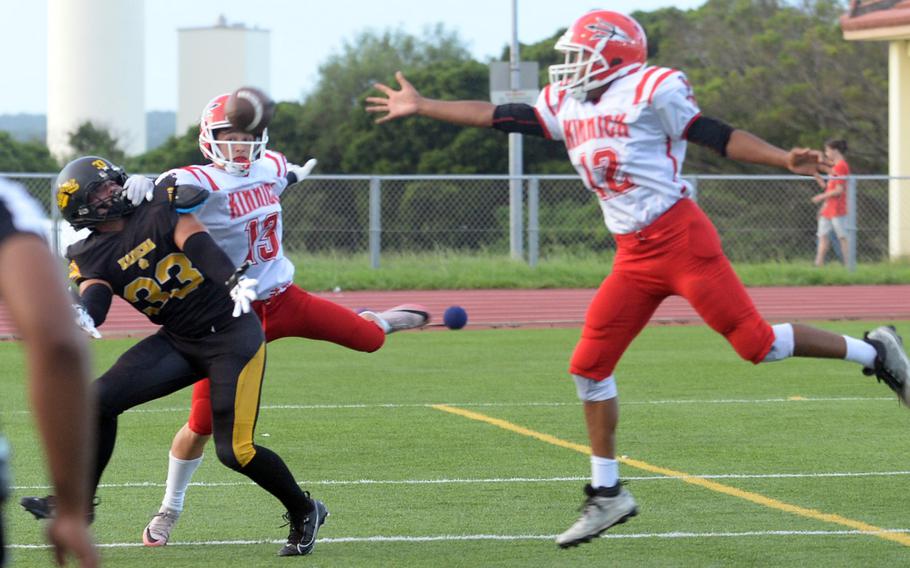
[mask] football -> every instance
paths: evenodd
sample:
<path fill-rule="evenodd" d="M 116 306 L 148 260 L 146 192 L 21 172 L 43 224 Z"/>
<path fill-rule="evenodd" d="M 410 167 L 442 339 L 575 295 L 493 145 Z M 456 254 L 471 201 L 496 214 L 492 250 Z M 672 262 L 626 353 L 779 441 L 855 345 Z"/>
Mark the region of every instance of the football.
<path fill-rule="evenodd" d="M 268 126 L 274 114 L 275 104 L 265 92 L 255 87 L 241 87 L 234 91 L 228 99 L 225 109 L 226 115 L 232 126 L 240 130 L 258 135 L 262 133 Z"/>

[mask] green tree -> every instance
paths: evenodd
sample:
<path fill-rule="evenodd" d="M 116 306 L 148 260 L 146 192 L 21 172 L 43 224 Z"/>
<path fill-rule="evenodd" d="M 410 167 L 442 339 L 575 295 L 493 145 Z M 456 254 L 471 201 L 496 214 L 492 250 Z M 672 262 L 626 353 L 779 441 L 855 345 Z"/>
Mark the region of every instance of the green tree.
<path fill-rule="evenodd" d="M 8 132 L 0 131 L 0 172 L 30 172 L 34 173 L 55 172 L 58 168 L 58 164 L 50 154 L 46 145 L 36 141 L 20 142 L 14 139 Z"/>
<path fill-rule="evenodd" d="M 94 155 L 103 157 L 117 164 L 124 164 L 125 154 L 119 147 L 119 140 L 106 129 L 95 125 L 90 120 L 81 124 L 73 131 L 68 134 L 68 141 L 72 152 L 69 159 L 87 155 Z"/>
<path fill-rule="evenodd" d="M 850 142 L 853 169 L 877 174 L 887 170 L 887 66 L 886 45 L 874 42 L 845 42 L 837 20 L 847 7 L 839 0 L 808 0 L 797 4 L 774 0 L 710 0 L 696 10 L 682 11 L 673 8 L 634 14 L 648 32 L 652 64 L 683 69 L 691 81 L 703 112 L 760 135 L 783 147 L 799 145 L 819 148 L 826 138 L 843 137 Z M 753 167 L 734 164 L 702 148 L 694 148 L 686 163 L 689 172 L 760 171 Z"/>
<path fill-rule="evenodd" d="M 184 134 L 178 137 L 171 136 L 160 146 L 142 155 L 127 159 L 125 166 L 129 172 L 160 173 L 175 168 L 193 164 L 203 164 L 207 162 L 199 149 L 198 141 L 199 131 L 198 124 L 188 128 Z"/>

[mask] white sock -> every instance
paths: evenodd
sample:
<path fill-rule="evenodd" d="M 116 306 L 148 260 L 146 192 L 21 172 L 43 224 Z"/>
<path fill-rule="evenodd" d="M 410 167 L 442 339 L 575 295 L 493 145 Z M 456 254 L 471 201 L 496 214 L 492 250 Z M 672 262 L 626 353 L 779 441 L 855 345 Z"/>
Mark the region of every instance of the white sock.
<path fill-rule="evenodd" d="M 845 360 L 858 363 L 866 368 L 873 368 L 877 354 L 875 348 L 870 344 L 862 340 L 847 336 L 843 336 L 846 342 L 846 353 Z"/>
<path fill-rule="evenodd" d="M 187 488 L 193 475 L 201 463 L 203 458 L 202 456 L 193 460 L 182 460 L 169 453 L 169 463 L 168 474 L 166 484 L 166 490 L 162 506 L 176 512 L 182 512 L 184 504 L 185 494 Z"/>
<path fill-rule="evenodd" d="M 591 455 L 592 480 L 591 485 L 593 488 L 606 487 L 612 487 L 616 485 L 619 479 L 618 470 L 618 462 L 614 459 L 600 457 Z"/>

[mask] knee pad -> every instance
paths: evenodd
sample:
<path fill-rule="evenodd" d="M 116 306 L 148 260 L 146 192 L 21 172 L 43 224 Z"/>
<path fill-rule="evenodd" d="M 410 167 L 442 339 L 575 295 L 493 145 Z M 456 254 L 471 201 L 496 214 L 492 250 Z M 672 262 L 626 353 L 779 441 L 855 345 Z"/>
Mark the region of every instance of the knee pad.
<path fill-rule="evenodd" d="M 220 462 L 232 470 L 239 471 L 243 469 L 253 458 L 256 454 L 256 446 L 251 442 L 242 444 L 236 448 L 231 443 L 219 444 L 216 439 L 216 454 Z"/>
<path fill-rule="evenodd" d="M 608 400 L 617 397 L 618 393 L 613 375 L 599 381 L 591 379 L 576 374 L 572 374 L 573 378 L 575 382 L 578 398 L 583 401 L 590 401 L 595 402 Z"/>
<path fill-rule="evenodd" d="M 795 345 L 793 328 L 791 324 L 786 323 L 784 324 L 777 324 L 772 327 L 774 334 L 774 341 L 770 350 L 761 362 L 773 362 L 788 358 L 793 355 Z"/>

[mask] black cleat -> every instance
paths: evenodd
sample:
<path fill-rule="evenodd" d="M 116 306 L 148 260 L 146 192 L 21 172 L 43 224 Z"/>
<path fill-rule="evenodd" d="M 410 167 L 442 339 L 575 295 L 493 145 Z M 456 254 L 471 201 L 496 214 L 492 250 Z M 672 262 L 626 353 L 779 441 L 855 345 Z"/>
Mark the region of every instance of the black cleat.
<path fill-rule="evenodd" d="M 20 499 L 20 504 L 25 510 L 33 515 L 37 520 L 45 519 L 49 519 L 53 518 L 55 513 L 54 496 L 50 495 L 44 497 L 27 496 Z"/>
<path fill-rule="evenodd" d="M 33 515 L 37 520 L 46 519 L 51 519 L 55 517 L 55 498 L 52 494 L 45 497 L 26 496 L 20 499 L 20 504 L 25 510 Z M 98 497 L 93 499 L 88 517 L 89 524 L 94 521 L 95 513 L 95 508 L 98 503 Z"/>
<path fill-rule="evenodd" d="M 286 543 L 278 553 L 279 556 L 290 556 L 307 555 L 311 553 L 315 547 L 318 530 L 324 523 L 326 518 L 329 514 L 323 502 L 312 499 L 313 509 L 299 521 L 295 522 L 288 511 L 284 516 L 290 525 L 290 532 Z"/>

